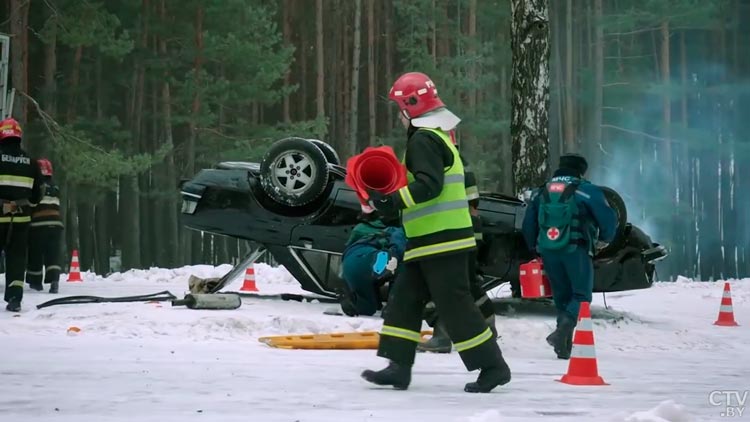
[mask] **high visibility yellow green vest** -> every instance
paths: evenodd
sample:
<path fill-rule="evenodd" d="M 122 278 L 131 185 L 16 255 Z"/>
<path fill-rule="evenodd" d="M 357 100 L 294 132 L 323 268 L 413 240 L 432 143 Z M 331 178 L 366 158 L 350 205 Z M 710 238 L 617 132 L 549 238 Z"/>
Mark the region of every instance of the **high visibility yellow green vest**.
<path fill-rule="evenodd" d="M 476 247 L 476 241 L 473 234 L 473 227 L 469 209 L 465 186 L 463 163 L 457 150 L 446 133 L 436 129 L 419 128 L 432 132 L 442 139 L 453 155 L 453 165 L 444 169 L 444 178 L 443 189 L 437 197 L 425 202 L 416 204 L 411 196 L 407 186 L 399 190 L 400 195 L 406 207 L 402 212 L 402 222 L 407 239 L 417 238 L 451 230 L 462 229 L 468 229 L 470 234 L 468 237 L 447 238 L 443 241 L 418 246 L 408 245 L 404 257 L 404 261 Z M 415 179 L 413 173 L 407 172 L 408 183 L 412 183 Z"/>

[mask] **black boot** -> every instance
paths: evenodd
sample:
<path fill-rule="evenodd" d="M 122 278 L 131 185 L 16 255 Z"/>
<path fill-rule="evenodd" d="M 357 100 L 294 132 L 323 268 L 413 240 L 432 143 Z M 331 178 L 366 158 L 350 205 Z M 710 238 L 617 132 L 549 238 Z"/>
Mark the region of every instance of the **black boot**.
<path fill-rule="evenodd" d="M 473 393 L 488 393 L 498 386 L 506 384 L 511 381 L 511 372 L 509 367 L 503 357 L 501 352 L 498 347 L 498 362 L 494 365 L 490 367 L 482 368 L 476 382 L 467 383 L 463 391 Z"/>
<path fill-rule="evenodd" d="M 39 291 L 43 291 L 44 289 L 43 284 L 40 282 L 36 283 L 30 283 L 29 286 L 32 290 Z"/>
<path fill-rule="evenodd" d="M 427 341 L 418 344 L 417 350 L 421 352 L 450 353 L 452 349 L 452 343 L 442 322 L 438 320 L 438 321 L 435 325 L 433 332 L 433 336 Z"/>
<path fill-rule="evenodd" d="M 377 385 L 390 385 L 399 390 L 406 390 L 410 384 L 411 378 L 411 366 L 403 365 L 390 361 L 389 365 L 385 368 L 379 371 L 366 370 L 362 372 L 361 376 L 367 381 Z"/>
<path fill-rule="evenodd" d="M 6 310 L 12 312 L 20 312 L 21 310 L 21 299 L 17 298 L 11 298 L 6 306 Z"/>
<path fill-rule="evenodd" d="M 572 347 L 572 343 L 576 325 L 577 325 L 577 319 L 573 318 L 567 314 L 564 314 L 561 318 L 554 344 L 553 345 L 554 350 L 558 358 L 566 360 L 570 358 Z"/>
<path fill-rule="evenodd" d="M 58 293 L 59 289 L 59 282 L 51 282 L 51 287 L 50 285 L 49 293 L 55 294 Z"/>
<path fill-rule="evenodd" d="M 552 333 L 547 336 L 546 340 L 548 344 L 554 348 L 557 343 L 559 340 L 558 339 L 560 332 L 560 326 L 562 319 L 562 313 L 558 312 L 558 315 L 556 321 L 556 328 Z"/>

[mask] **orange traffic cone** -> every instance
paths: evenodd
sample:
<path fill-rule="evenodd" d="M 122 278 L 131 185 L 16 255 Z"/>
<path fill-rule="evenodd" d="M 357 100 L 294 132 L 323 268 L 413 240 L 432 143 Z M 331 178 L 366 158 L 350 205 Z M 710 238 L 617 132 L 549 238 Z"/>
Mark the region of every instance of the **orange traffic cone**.
<path fill-rule="evenodd" d="M 724 326 L 739 326 L 739 325 L 734 318 L 731 294 L 730 286 L 729 282 L 725 282 L 718 318 L 713 325 Z"/>
<path fill-rule="evenodd" d="M 256 285 L 255 278 L 254 267 L 255 266 L 251 264 L 247 269 L 243 284 L 240 291 L 250 291 L 255 292 L 259 291 Z"/>
<path fill-rule="evenodd" d="M 563 383 L 574 385 L 608 385 L 598 373 L 598 368 L 595 350 L 593 327 L 591 319 L 590 306 L 590 302 L 582 302 L 580 308 L 577 326 L 575 331 L 569 365 L 567 374 L 563 376 L 559 381 Z"/>
<path fill-rule="evenodd" d="M 78 250 L 73 250 L 71 263 L 70 270 L 67 281 L 70 282 L 83 282 L 80 272 L 79 260 L 78 255 Z"/>

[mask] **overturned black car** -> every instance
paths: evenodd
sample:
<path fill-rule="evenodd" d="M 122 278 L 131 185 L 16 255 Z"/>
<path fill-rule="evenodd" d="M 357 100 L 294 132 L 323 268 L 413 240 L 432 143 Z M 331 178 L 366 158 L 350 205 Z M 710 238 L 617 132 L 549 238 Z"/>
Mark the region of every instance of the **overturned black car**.
<path fill-rule="evenodd" d="M 360 207 L 355 191 L 345 184 L 346 169 L 342 166 L 336 153 L 330 146 L 318 140 L 298 138 L 287 138 L 275 142 L 266 153 L 261 163 L 237 162 L 221 162 L 215 168 L 201 170 L 194 178 L 181 184 L 182 206 L 181 223 L 191 229 L 252 241 L 263 246 L 250 254 L 211 289 L 217 291 L 264 253 L 269 253 L 297 279 L 305 291 L 336 298 L 342 290 L 342 281 L 339 275 L 341 255 L 352 228 L 356 225 Z M 520 297 L 519 266 L 531 259 L 520 229 L 526 207 L 525 202 L 516 198 L 494 193 L 482 193 L 479 208 L 483 224 L 484 246 L 479 252 L 480 268 L 484 275 L 484 289 L 489 290 L 506 282 L 510 283 L 513 296 Z M 640 229 L 627 222 L 626 207 L 619 195 L 609 188 L 604 188 L 608 200 L 618 214 L 619 226 L 615 240 L 595 256 L 595 292 L 612 292 L 649 288 L 654 280 L 655 262 L 666 257 L 668 253 Z"/>

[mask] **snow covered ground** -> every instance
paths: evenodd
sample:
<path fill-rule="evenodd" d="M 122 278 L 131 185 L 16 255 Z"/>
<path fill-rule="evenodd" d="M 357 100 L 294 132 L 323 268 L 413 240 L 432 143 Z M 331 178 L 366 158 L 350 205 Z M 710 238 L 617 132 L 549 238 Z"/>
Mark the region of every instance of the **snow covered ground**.
<path fill-rule="evenodd" d="M 331 304 L 288 302 L 245 298 L 240 309 L 228 311 L 193 310 L 164 303 L 137 303 L 62 305 L 36 310 L 35 305 L 56 297 L 86 294 L 109 297 L 147 294 L 168 290 L 180 298 L 186 292 L 188 275 L 220 276 L 231 268 L 199 266 L 168 270 L 133 271 L 104 278 L 84 273 L 84 283 L 62 283 L 60 296 L 27 290 L 22 314 L 0 313 L 0 342 L 4 350 L 0 363 L 0 421 L 135 421 L 298 422 L 347 421 L 511 422 L 535 420 L 618 422 L 666 422 L 750 420 L 750 409 L 740 417 L 721 417 L 726 409 L 709 402 L 713 390 L 744 392 L 750 389 L 750 279 L 732 281 L 734 312 L 740 327 L 719 327 L 712 325 L 717 316 L 724 283 L 664 282 L 648 290 L 607 295 L 607 310 L 599 294 L 592 305 L 599 373 L 611 385 L 595 387 L 570 386 L 555 381 L 566 372 L 568 362 L 556 359 L 544 340 L 553 327 L 553 317 L 517 307 L 497 319 L 501 346 L 514 373 L 511 383 L 486 396 L 463 393 L 463 385 L 477 376 L 464 370 L 458 355 L 419 354 L 409 391 L 374 388 L 359 377 L 361 370 L 385 366 L 373 351 L 314 351 L 273 349 L 256 341 L 264 335 L 378 330 L 382 322 L 376 318 L 352 318 L 322 314 Z M 273 268 L 260 264 L 255 267 L 261 293 L 302 292 L 284 268 Z M 225 291 L 240 289 L 242 275 Z M 68 334 L 68 327 L 81 328 L 78 334 Z"/>

